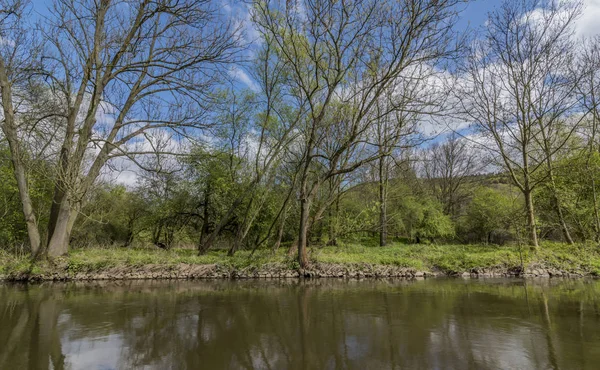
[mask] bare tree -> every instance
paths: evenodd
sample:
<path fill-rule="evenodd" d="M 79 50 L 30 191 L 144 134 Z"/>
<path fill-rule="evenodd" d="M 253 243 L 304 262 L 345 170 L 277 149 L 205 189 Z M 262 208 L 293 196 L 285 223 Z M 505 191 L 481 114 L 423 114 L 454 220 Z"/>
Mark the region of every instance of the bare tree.
<path fill-rule="evenodd" d="M 380 246 L 385 246 L 387 242 L 388 213 L 387 215 L 388 189 L 390 174 L 398 164 L 396 159 L 403 155 L 399 152 L 419 146 L 429 139 L 422 133 L 421 127 L 428 119 L 430 124 L 435 125 L 436 116 L 445 111 L 446 98 L 448 95 L 445 91 L 447 87 L 443 77 L 444 72 L 427 65 L 419 65 L 411 69 L 406 70 L 388 92 L 382 96 L 376 104 L 375 114 L 376 118 L 373 124 L 372 142 L 378 149 L 379 157 L 376 162 L 377 170 L 377 179 L 379 190 L 379 224 Z M 393 107 L 391 114 L 384 114 L 389 107 Z"/>
<path fill-rule="evenodd" d="M 593 169 L 591 163 L 592 156 L 600 152 L 600 146 L 598 142 L 600 127 L 600 39 L 598 36 L 585 42 L 582 55 L 579 63 L 574 65 L 576 71 L 584 71 L 583 78 L 578 85 L 578 96 L 584 112 L 588 113 L 587 125 L 585 125 L 583 135 L 586 139 L 586 146 L 587 156 L 586 165 L 590 179 L 593 200 L 594 220 L 594 226 L 596 234 L 596 241 L 600 241 L 600 213 L 598 203 L 597 186 Z"/>
<path fill-rule="evenodd" d="M 208 89 L 216 82 L 222 67 L 235 59 L 239 41 L 238 29 L 221 18 L 218 6 L 208 0 L 164 1 L 112 1 L 56 0 L 44 22 L 44 37 L 48 50 L 45 76 L 50 88 L 62 102 L 62 109 L 59 113 L 63 123 L 54 197 L 48 228 L 47 256 L 60 256 L 68 251 L 69 236 L 85 194 L 97 178 L 106 162 L 117 156 L 134 157 L 150 150 L 140 149 L 143 135 L 154 130 L 165 130 L 188 136 L 202 126 L 209 99 Z"/>
<path fill-rule="evenodd" d="M 435 195 L 444 207 L 444 213 L 453 217 L 457 216 L 459 210 L 458 208 L 464 201 L 467 195 L 463 190 L 470 178 L 485 168 L 486 163 L 482 156 L 478 155 L 465 139 L 460 138 L 457 133 L 452 133 L 442 144 L 437 143 L 426 149 L 424 153 L 422 166 L 424 174 L 433 190 Z"/>
<path fill-rule="evenodd" d="M 298 257 L 302 268 L 308 265 L 306 250 L 311 207 L 319 188 L 328 178 L 349 173 L 380 156 L 375 147 L 367 154 L 366 135 L 376 117 L 373 113 L 378 100 L 408 68 L 427 63 L 434 64 L 449 54 L 449 46 L 453 37 L 452 26 L 456 16 L 458 0 L 339 1 L 335 2 L 320 0 L 294 1 L 273 1 L 258 2 L 255 7 L 257 25 L 277 46 L 278 56 L 289 64 L 291 71 L 290 82 L 294 92 L 290 99 L 298 106 L 307 107 L 307 117 L 299 128 L 302 135 L 301 143 L 302 163 L 299 179 L 300 221 L 298 243 Z M 327 153 L 322 149 L 325 139 L 333 130 L 341 132 L 334 151 Z M 348 152 L 361 152 L 362 156 L 347 156 Z M 327 166 L 319 165 L 322 161 L 330 162 Z M 343 162 L 344 157 L 351 159 Z"/>
<path fill-rule="evenodd" d="M 248 133 L 244 138 L 247 142 L 251 142 L 255 147 L 253 151 L 245 155 L 245 159 L 249 181 L 239 195 L 233 199 L 224 215 L 213 230 L 198 244 L 199 254 L 205 253 L 212 245 L 224 226 L 231 220 L 236 210 L 246 202 L 243 216 L 234 242 L 228 254 L 233 255 L 248 234 L 254 220 L 260 212 L 264 201 L 265 189 L 270 189 L 275 172 L 287 148 L 293 145 L 298 135 L 296 129 L 304 114 L 304 109 L 291 112 L 283 97 L 290 93 L 284 81 L 287 77 L 287 64 L 283 60 L 276 58 L 276 50 L 270 38 L 263 33 L 264 42 L 255 59 L 256 65 L 250 70 L 255 79 L 260 93 L 252 103 L 256 119 L 247 115 L 243 118 L 245 124 L 250 126 Z M 228 119 L 230 125 L 235 126 L 236 116 L 231 114 Z"/>
<path fill-rule="evenodd" d="M 467 64 L 465 88 L 457 90 L 465 114 L 494 144 L 496 152 L 515 185 L 523 192 L 527 214 L 530 245 L 537 249 L 538 241 L 533 195 L 534 188 L 547 179 L 543 176 L 536 176 L 552 162 L 552 156 L 562 149 L 581 119 L 573 119 L 565 132 L 556 129 L 573 117 L 573 109 L 576 105 L 574 94 L 579 77 L 569 72 L 569 66 L 573 61 L 573 25 L 581 10 L 581 3 L 531 0 L 506 0 L 501 7 L 490 14 L 483 39 L 474 43 Z M 568 231 L 563 222 L 563 230 L 568 241 Z M 560 209 L 558 201 L 555 206 Z"/>
<path fill-rule="evenodd" d="M 0 5 L 0 92 L 2 100 L 2 116 L 0 122 L 1 129 L 9 145 L 14 174 L 17 184 L 24 217 L 27 227 L 30 248 L 34 254 L 40 250 L 41 240 L 38 224 L 30 194 L 26 164 L 26 147 L 19 136 L 20 124 L 19 110 L 25 99 L 19 94 L 28 89 L 28 78 L 34 70 L 38 69 L 38 55 L 39 49 L 28 31 L 26 21 L 28 5 L 25 1 L 17 0 L 1 0 Z"/>

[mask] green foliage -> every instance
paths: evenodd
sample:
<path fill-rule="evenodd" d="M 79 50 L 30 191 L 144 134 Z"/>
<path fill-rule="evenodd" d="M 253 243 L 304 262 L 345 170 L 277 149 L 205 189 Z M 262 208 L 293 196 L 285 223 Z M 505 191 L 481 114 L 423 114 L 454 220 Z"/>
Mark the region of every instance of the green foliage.
<path fill-rule="evenodd" d="M 492 234 L 499 234 L 505 237 L 514 237 L 515 227 L 522 217 L 522 201 L 509 187 L 484 187 L 482 186 L 475 189 L 472 200 L 468 206 L 464 222 L 461 226 L 468 237 L 470 233 L 472 239 L 483 242 L 492 242 L 496 241 Z"/>
<path fill-rule="evenodd" d="M 443 213 L 441 204 L 433 199 L 428 199 L 422 202 L 421 202 L 419 211 L 415 212 L 418 216 L 415 220 L 417 225 L 415 233 L 416 236 L 433 240 L 436 238 L 449 238 L 453 237 L 455 232 L 453 223 L 450 216 Z"/>
<path fill-rule="evenodd" d="M 424 242 L 439 239 L 446 239 L 454 237 L 455 233 L 454 226 L 450 216 L 443 213 L 441 204 L 432 196 L 424 193 L 406 181 L 398 180 L 389 185 L 389 198 L 387 202 L 388 226 L 388 234 L 393 235 L 403 235 L 412 240 L 418 239 Z M 361 184 L 344 196 L 341 209 L 341 229 L 343 235 L 366 231 L 379 232 L 379 202 L 377 198 L 377 184 L 373 183 Z"/>
<path fill-rule="evenodd" d="M 556 161 L 554 171 L 554 188 L 548 183 L 543 183 L 535 194 L 535 199 L 544 228 L 551 231 L 559 229 L 559 222 L 556 215 L 553 192 L 556 192 L 568 226 L 573 236 L 580 240 L 594 240 L 598 234 L 595 216 L 598 205 L 598 200 L 600 188 L 600 154 L 596 151 L 590 152 L 586 150 L 573 151 Z M 593 198 L 596 191 L 596 199 Z"/>
<path fill-rule="evenodd" d="M 8 148 L 4 143 L 0 143 L 0 249 L 25 249 L 28 242 L 26 225 L 24 219 L 22 208 Z M 43 175 L 51 171 L 47 168 L 49 164 L 39 161 L 37 162 L 27 162 L 30 169 L 28 176 L 28 180 L 30 188 L 30 194 L 34 207 L 38 211 L 36 215 L 38 219 L 39 224 L 43 225 L 47 222 L 49 210 L 52 199 L 52 180 Z"/>
<path fill-rule="evenodd" d="M 139 194 L 128 190 L 123 186 L 112 186 L 104 185 L 93 190 L 81 213 L 85 216 L 79 218 L 73 230 L 71 244 L 75 246 L 94 245 L 128 245 L 138 229 L 139 218 L 146 212 L 149 206 Z"/>

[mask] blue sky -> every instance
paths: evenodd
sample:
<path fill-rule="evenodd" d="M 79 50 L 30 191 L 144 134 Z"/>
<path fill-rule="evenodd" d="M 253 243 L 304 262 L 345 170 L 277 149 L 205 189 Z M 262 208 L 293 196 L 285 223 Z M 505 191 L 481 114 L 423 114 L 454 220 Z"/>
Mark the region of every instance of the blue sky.
<path fill-rule="evenodd" d="M 463 29 L 469 27 L 473 28 L 483 25 L 487 17 L 487 13 L 495 7 L 501 3 L 500 0 L 475 0 L 467 6 L 461 15 L 461 18 L 457 26 Z"/>
<path fill-rule="evenodd" d="M 464 30 L 468 29 L 475 30 L 484 25 L 488 13 L 501 5 L 502 0 L 472 0 L 464 9 L 456 26 L 458 30 Z M 600 34 L 600 0 L 583 0 L 586 8 L 576 26 L 578 35 L 583 35 L 588 36 Z M 246 27 L 248 41 L 251 41 L 258 36 L 249 25 L 249 6 L 248 2 L 244 3 L 238 0 L 211 0 L 216 4 L 222 6 L 225 14 L 230 16 L 243 22 L 247 25 Z M 237 67 L 233 67 L 229 74 L 235 82 L 236 88 L 248 88 L 256 90 L 256 84 L 252 79 L 247 71 L 244 70 L 244 66 L 241 65 Z M 41 17 L 48 15 L 47 7 L 51 5 L 51 0 L 32 0 L 33 11 L 31 16 L 33 21 L 37 20 Z M 136 174 L 133 170 L 130 177 L 126 179 L 122 178 L 118 182 L 133 184 L 135 182 Z"/>

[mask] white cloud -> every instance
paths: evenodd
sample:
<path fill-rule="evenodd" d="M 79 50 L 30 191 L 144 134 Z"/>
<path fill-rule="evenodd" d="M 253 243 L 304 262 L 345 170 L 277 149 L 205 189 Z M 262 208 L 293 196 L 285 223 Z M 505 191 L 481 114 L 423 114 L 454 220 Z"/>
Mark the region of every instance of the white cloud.
<path fill-rule="evenodd" d="M 568 5 L 576 5 L 580 3 L 583 5 L 582 11 L 578 18 L 574 22 L 573 27 L 574 35 L 576 39 L 583 37 L 592 37 L 600 34 L 600 22 L 597 20 L 600 19 L 600 0 L 559 0 L 560 3 Z M 539 8 L 526 17 L 528 17 L 534 21 L 541 21 L 542 17 L 542 10 Z M 562 21 L 568 16 L 568 11 L 564 8 L 564 12 L 558 15 L 565 17 Z"/>
<path fill-rule="evenodd" d="M 577 36 L 584 36 L 588 37 L 598 35 L 600 34 L 600 0 L 584 0 L 584 8 L 583 12 L 581 16 L 578 20 L 576 24 L 576 32 Z"/>
<path fill-rule="evenodd" d="M 255 92 L 258 92 L 260 89 L 258 85 L 245 71 L 238 67 L 234 67 L 229 70 L 229 75 L 248 87 L 250 89 Z"/>
<path fill-rule="evenodd" d="M 176 155 L 188 152 L 190 148 L 191 144 L 189 140 L 178 136 L 169 130 L 165 129 L 154 129 L 147 131 L 142 135 L 127 143 L 121 148 L 123 153 L 129 154 L 112 158 L 104 168 L 100 177 L 101 181 L 120 184 L 130 188 L 134 187 L 137 184 L 140 174 L 144 170 L 139 167 L 137 163 L 141 163 L 144 167 L 165 170 L 173 170 L 180 167 Z M 160 155 L 160 163 L 156 162 L 158 158 L 155 152 L 168 153 Z"/>
<path fill-rule="evenodd" d="M 16 45 L 14 41 L 14 40 L 4 38 L 0 36 L 0 47 L 3 46 L 7 46 L 11 48 L 14 48 Z"/>

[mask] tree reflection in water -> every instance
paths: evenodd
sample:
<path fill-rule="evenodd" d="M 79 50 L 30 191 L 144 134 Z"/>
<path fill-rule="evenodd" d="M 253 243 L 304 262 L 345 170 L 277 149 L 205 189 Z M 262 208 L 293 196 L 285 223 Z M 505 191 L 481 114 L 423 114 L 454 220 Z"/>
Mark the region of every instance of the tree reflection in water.
<path fill-rule="evenodd" d="M 30 285 L 0 285 L 0 368 L 31 369 L 95 368 L 262 369 L 415 369 L 421 368 L 470 369 L 545 368 L 560 369 L 593 369 L 600 361 L 600 321 L 597 298 L 600 292 L 600 282 L 587 280 L 543 281 L 503 280 L 459 280 L 443 279 L 422 281 L 391 280 L 383 281 L 279 281 L 147 282 L 78 283 Z"/>

